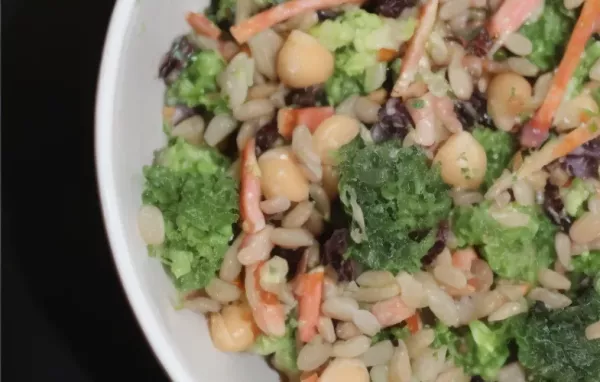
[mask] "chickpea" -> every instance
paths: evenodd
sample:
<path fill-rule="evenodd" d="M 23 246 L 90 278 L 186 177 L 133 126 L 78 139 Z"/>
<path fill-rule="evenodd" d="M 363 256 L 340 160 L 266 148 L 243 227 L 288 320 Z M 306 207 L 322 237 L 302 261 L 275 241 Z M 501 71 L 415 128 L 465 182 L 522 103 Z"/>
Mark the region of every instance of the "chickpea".
<path fill-rule="evenodd" d="M 354 358 L 337 358 L 330 362 L 323 372 L 319 380 L 321 382 L 336 382 L 340 381 L 349 382 L 370 382 L 370 377 L 365 364 L 360 359 Z"/>
<path fill-rule="evenodd" d="M 354 139 L 359 133 L 360 129 L 358 121 L 354 118 L 343 115 L 334 115 L 321 123 L 317 128 L 313 134 L 313 143 L 316 151 L 324 164 L 334 164 L 334 159 L 331 153 Z"/>
<path fill-rule="evenodd" d="M 339 174 L 337 170 L 334 166 L 328 165 L 322 165 L 323 175 L 322 179 L 323 187 L 327 194 L 330 200 L 337 198 L 338 192 Z"/>
<path fill-rule="evenodd" d="M 566 102 L 560 106 L 556 113 L 554 121 L 558 131 L 564 131 L 573 129 L 579 126 L 585 119 L 587 113 L 598 113 L 598 105 L 590 95 L 583 93 Z"/>
<path fill-rule="evenodd" d="M 532 93 L 532 88 L 528 81 L 523 77 L 514 73 L 509 72 L 496 75 L 491 81 L 487 89 L 488 99 L 488 112 L 498 128 L 505 131 L 509 131 L 522 119 L 522 115 L 531 111 Z"/>
<path fill-rule="evenodd" d="M 278 197 L 283 197 L 293 202 L 300 202 L 308 199 L 309 189 L 308 181 L 302 173 L 301 169 L 296 162 L 290 147 L 279 147 L 270 150 L 261 155 L 258 159 L 258 163 L 261 171 L 261 187 L 264 194 L 267 199 Z"/>
<path fill-rule="evenodd" d="M 462 131 L 449 138 L 438 151 L 434 159 L 435 163 L 440 163 L 441 167 L 441 175 L 445 182 L 452 186 L 467 189 L 477 189 L 482 182 L 486 172 L 487 162 L 486 154 L 480 143 L 468 132 Z"/>
<path fill-rule="evenodd" d="M 290 34 L 280 51 L 277 60 L 277 72 L 282 82 L 286 85 L 293 88 L 300 88 L 322 83 L 326 81 L 332 74 L 334 69 L 334 59 L 332 54 L 313 37 L 305 33 L 298 30 L 293 30 Z"/>
<path fill-rule="evenodd" d="M 209 318 L 210 332 L 214 346 L 221 351 L 228 352 L 241 352 L 250 348 L 253 344 L 255 340 L 255 331 L 250 310 L 247 305 L 230 305 L 223 308 L 222 313 L 212 313 Z"/>

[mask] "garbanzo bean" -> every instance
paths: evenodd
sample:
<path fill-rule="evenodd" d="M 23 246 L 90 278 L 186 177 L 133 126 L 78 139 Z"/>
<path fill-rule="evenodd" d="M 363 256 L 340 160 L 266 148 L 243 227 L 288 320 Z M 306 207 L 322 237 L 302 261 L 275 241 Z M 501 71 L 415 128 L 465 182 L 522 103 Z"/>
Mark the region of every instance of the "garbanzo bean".
<path fill-rule="evenodd" d="M 370 379 L 369 374 L 365 365 L 360 359 L 354 358 L 337 358 L 329 363 L 325 370 L 323 372 L 320 378 L 320 382 L 336 382 L 340 381 L 349 382 L 369 382 Z"/>
<path fill-rule="evenodd" d="M 592 97 L 589 94 L 583 93 L 566 102 L 557 110 L 554 121 L 558 131 L 564 131 L 576 128 L 587 118 L 589 118 L 589 113 L 594 114 L 598 112 L 598 105 Z"/>
<path fill-rule="evenodd" d="M 487 162 L 486 154 L 481 144 L 469 133 L 465 131 L 452 135 L 438 151 L 434 159 L 435 163 L 440 163 L 441 167 L 441 175 L 445 182 L 452 186 L 467 189 L 477 189 L 482 182 L 486 172 Z"/>
<path fill-rule="evenodd" d="M 293 88 L 300 88 L 322 83 L 326 81 L 333 73 L 334 65 L 333 55 L 313 37 L 305 33 L 298 30 L 294 30 L 290 34 L 280 51 L 277 60 L 277 72 L 282 82 L 286 85 Z"/>
<path fill-rule="evenodd" d="M 253 344 L 255 340 L 255 330 L 252 320 L 252 314 L 246 305 L 230 305 L 223 308 L 220 313 L 212 313 L 209 318 L 210 332 L 214 346 L 221 351 L 228 352 L 241 352 L 250 348 Z"/>
<path fill-rule="evenodd" d="M 283 197 L 293 202 L 300 202 L 308 199 L 309 187 L 308 181 L 301 171 L 289 147 L 278 147 L 270 150 L 261 155 L 258 159 L 258 163 L 261 171 L 261 187 L 266 199 L 278 197 Z"/>
<path fill-rule="evenodd" d="M 498 128 L 505 131 L 510 131 L 522 118 L 527 113 L 531 111 L 532 88 L 528 81 L 523 77 L 514 73 L 501 73 L 494 77 L 490 83 L 487 90 L 488 100 L 488 112 Z"/>
<path fill-rule="evenodd" d="M 351 141 L 358 135 L 360 130 L 358 121 L 354 118 L 343 115 L 334 115 L 321 123 L 313 134 L 313 142 L 315 150 L 320 157 L 323 163 L 328 164 L 333 164 L 334 160 L 331 153 L 335 151 Z"/>

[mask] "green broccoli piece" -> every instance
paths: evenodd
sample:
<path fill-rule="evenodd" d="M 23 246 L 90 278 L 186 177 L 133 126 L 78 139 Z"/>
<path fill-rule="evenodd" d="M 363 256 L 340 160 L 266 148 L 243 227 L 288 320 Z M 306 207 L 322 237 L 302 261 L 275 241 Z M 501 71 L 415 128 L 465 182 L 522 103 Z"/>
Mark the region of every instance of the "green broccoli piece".
<path fill-rule="evenodd" d="M 236 0 L 212 0 L 210 7 L 206 11 L 207 17 L 216 23 L 227 22 L 232 24 L 235 20 Z"/>
<path fill-rule="evenodd" d="M 588 43 L 577 68 L 570 80 L 566 92 L 566 97 L 571 98 L 580 92 L 584 83 L 588 80 L 591 68 L 598 59 L 600 59 L 600 41 L 591 39 Z"/>
<path fill-rule="evenodd" d="M 575 178 L 569 187 L 565 189 L 562 199 L 564 200 L 565 208 L 568 214 L 575 217 L 580 216 L 584 211 L 585 204 L 591 195 L 595 194 L 595 190 L 579 178 Z"/>
<path fill-rule="evenodd" d="M 467 329 L 463 328 L 456 330 L 451 329 L 439 322 L 435 328 L 435 339 L 432 347 L 437 348 L 447 345 L 449 356 L 456 365 L 462 367 L 468 375 L 479 375 L 485 380 L 495 380 L 500 369 L 505 363 L 509 356 L 508 345 L 514 335 L 514 329 L 521 318 L 516 316 L 499 323 L 487 324 L 478 320 L 470 322 Z"/>
<path fill-rule="evenodd" d="M 544 5 L 544 9 L 539 18 L 534 21 L 530 21 L 520 28 L 520 32 L 532 42 L 533 46 L 533 51 L 527 58 L 531 61 L 543 71 L 549 70 L 557 66 L 570 36 L 577 17 L 574 11 L 565 9 L 562 0 L 547 0 Z"/>
<path fill-rule="evenodd" d="M 331 77 L 325 82 L 325 90 L 329 104 L 333 106 L 336 106 L 352 95 L 357 94 L 364 94 L 362 82 L 363 82 L 361 77 L 352 77 L 337 69 L 336 69 Z"/>
<path fill-rule="evenodd" d="M 269 336 L 264 334 L 259 335 L 256 340 L 251 351 L 257 354 L 264 356 L 273 355 L 272 361 L 274 366 L 279 370 L 289 375 L 297 373 L 298 369 L 296 363 L 297 356 L 296 351 L 295 331 L 297 324 L 292 317 L 286 324 L 286 332 L 284 336 L 280 337 Z"/>
<path fill-rule="evenodd" d="M 573 267 L 573 272 L 580 273 L 584 274 L 588 276 L 594 276 L 600 274 L 600 251 L 592 250 L 573 257 L 571 263 Z"/>
<path fill-rule="evenodd" d="M 600 295 L 592 288 L 588 288 L 581 296 L 574 300 L 572 305 L 563 309 L 551 310 L 546 309 L 543 303 L 536 303 L 521 324 L 517 326 L 516 335 L 519 361 L 528 371 L 532 380 L 587 382 L 597 382 L 600 375 L 600 340 L 587 340 L 585 336 L 585 330 L 588 325 L 598 321 L 600 312 Z"/>
<path fill-rule="evenodd" d="M 411 334 L 407 326 L 403 326 L 401 327 L 395 326 L 392 327 L 384 328 L 372 337 L 371 344 L 375 344 L 382 341 L 387 340 L 403 340 L 409 337 Z"/>
<path fill-rule="evenodd" d="M 538 207 L 525 207 L 512 203 L 503 208 L 505 212 L 514 211 L 524 214 L 528 217 L 528 222 L 525 226 L 511 227 L 504 226 L 493 217 L 493 213 L 500 213 L 504 211 L 492 210 L 491 202 L 485 202 L 476 206 L 462 207 L 455 209 L 452 216 L 452 227 L 460 246 L 480 246 L 482 253 L 493 271 L 503 278 L 535 282 L 539 268 L 549 267 L 555 257 L 554 241 L 555 227 L 546 216 Z"/>
<path fill-rule="evenodd" d="M 190 57 L 186 67 L 175 81 L 168 89 L 166 95 L 166 103 L 170 105 L 183 104 L 189 107 L 194 107 L 201 106 L 216 114 L 229 112 L 227 101 L 219 92 L 216 77 L 225 69 L 225 63 L 219 53 L 212 51 L 200 51 Z"/>
<path fill-rule="evenodd" d="M 388 270 L 394 272 L 401 270 L 414 271 L 420 269 L 422 258 L 435 241 L 438 223 L 449 215 L 452 203 L 448 193 L 449 187 L 442 181 L 438 166 L 430 167 L 426 156 L 418 147 L 403 147 L 397 141 L 389 141 L 379 145 L 365 145 L 359 137 L 339 151 L 339 164 L 340 178 L 339 187 L 341 200 L 349 214 L 354 217 L 351 234 L 353 240 L 346 254 L 369 268 Z M 361 213 L 364 217 L 364 226 L 356 218 Z"/>
<path fill-rule="evenodd" d="M 384 48 L 396 50 L 401 42 L 409 40 L 415 29 L 418 22 L 413 18 L 398 20 L 380 17 L 361 9 L 353 9 L 346 12 L 334 20 L 326 20 L 311 29 L 310 32 L 322 45 L 335 54 L 335 72 L 326 84 L 326 90 L 330 104 L 336 105 L 352 94 L 363 94 L 365 87 L 368 89 L 372 88 L 371 79 L 366 77 L 364 72 L 378 64 L 377 56 L 378 50 Z"/>
<path fill-rule="evenodd" d="M 157 153 L 154 165 L 144 167 L 145 185 L 142 197 L 143 203 L 156 206 L 162 211 L 165 222 L 165 242 L 158 246 L 149 246 L 149 254 L 160 258 L 171 275 L 177 288 L 182 291 L 188 291 L 205 287 L 219 269 L 224 253 L 233 234 L 232 225 L 237 221 L 238 215 L 236 182 L 226 173 L 227 159 L 212 148 L 192 146 L 180 138 L 170 146 Z"/>
<path fill-rule="evenodd" d="M 487 169 L 483 184 L 484 189 L 488 189 L 502 173 L 504 169 L 508 166 L 516 150 L 516 143 L 512 134 L 499 130 L 494 130 L 481 126 L 476 126 L 472 134 L 475 139 L 482 145 L 486 153 L 487 161 Z"/>

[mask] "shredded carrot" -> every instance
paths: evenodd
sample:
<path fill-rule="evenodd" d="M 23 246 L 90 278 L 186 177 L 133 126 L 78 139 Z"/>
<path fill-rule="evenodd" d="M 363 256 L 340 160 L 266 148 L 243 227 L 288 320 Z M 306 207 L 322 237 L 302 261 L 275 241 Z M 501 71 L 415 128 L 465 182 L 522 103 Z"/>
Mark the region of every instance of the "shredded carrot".
<path fill-rule="evenodd" d="M 243 44 L 240 48 L 240 52 L 244 52 L 245 53 L 249 56 L 247 57 L 252 57 L 252 53 L 248 45 L 247 44 Z"/>
<path fill-rule="evenodd" d="M 386 300 L 377 302 L 372 306 L 371 311 L 382 327 L 388 327 L 399 323 L 405 320 L 415 314 L 415 309 L 408 307 L 401 298 L 399 295 Z"/>
<path fill-rule="evenodd" d="M 278 130 L 279 134 L 288 139 L 292 137 L 292 133 L 295 128 L 300 125 L 306 125 L 311 132 L 314 132 L 321 123 L 326 119 L 334 115 L 335 110 L 331 107 L 311 107 L 298 109 L 290 108 L 283 108 L 279 109 L 277 117 Z"/>
<path fill-rule="evenodd" d="M 473 261 L 478 258 L 477 254 L 473 248 L 469 247 L 470 248 L 460 249 L 455 251 L 452 255 L 452 263 L 453 267 L 457 268 L 464 271 L 470 271 Z"/>
<path fill-rule="evenodd" d="M 339 6 L 346 3 L 355 3 L 358 1 L 348 0 L 291 0 L 268 9 L 255 15 L 248 19 L 236 25 L 231 27 L 230 31 L 237 42 L 241 44 L 246 42 L 255 35 L 271 27 L 276 24 L 280 23 L 297 15 L 309 11 L 314 11 Z"/>
<path fill-rule="evenodd" d="M 564 156 L 568 154 L 578 147 L 599 135 L 599 127 L 596 120 L 594 120 L 572 131 L 563 137 L 562 141 L 553 151 L 553 155 L 557 158 Z"/>
<path fill-rule="evenodd" d="M 518 30 L 535 10 L 542 5 L 542 0 L 505 0 L 500 7 L 491 18 L 487 26 L 488 33 L 494 38 L 498 38 L 502 35 L 507 35 Z"/>
<path fill-rule="evenodd" d="M 555 112 L 563 101 L 568 84 L 578 66 L 586 46 L 587 42 L 599 25 L 600 5 L 600 0 L 588 0 L 584 4 L 583 8 L 575 26 L 555 75 L 552 81 L 551 86 L 541 106 L 528 124 L 535 129 L 544 132 L 550 130 Z"/>
<path fill-rule="evenodd" d="M 300 377 L 300 382 L 317 382 L 319 381 L 319 377 L 317 373 L 313 372 L 311 373 L 307 372 L 303 372 L 303 373 Z"/>
<path fill-rule="evenodd" d="M 162 113 L 164 122 L 166 122 L 170 124 L 177 108 L 169 106 L 164 106 L 163 109 Z"/>
<path fill-rule="evenodd" d="M 204 15 L 200 13 L 188 12 L 186 16 L 186 20 L 188 23 L 196 33 L 209 37 L 216 40 L 219 38 L 222 32 L 219 27 L 218 27 Z"/>
<path fill-rule="evenodd" d="M 240 210 L 240 214 L 243 220 L 242 227 L 245 232 L 250 234 L 255 233 L 263 229 L 266 224 L 265 218 L 259 205 L 261 197 L 260 174 L 260 170 L 258 166 L 255 151 L 255 139 L 251 138 L 247 143 L 242 153 L 241 160 L 241 186 L 239 198 Z"/>
<path fill-rule="evenodd" d="M 425 46 L 435 24 L 437 12 L 439 4 L 439 0 L 429 0 L 421 9 L 419 20 L 419 24 L 414 34 L 408 44 L 408 47 L 402 59 L 402 64 L 398 78 L 395 83 L 391 93 L 391 97 L 402 97 L 406 98 L 405 92 L 416 77 L 419 62 L 425 52 Z"/>
<path fill-rule="evenodd" d="M 298 297 L 299 303 L 298 315 L 299 325 L 298 329 L 300 341 L 306 342 L 310 342 L 317 333 L 317 327 L 320 314 L 320 306 L 323 287 L 324 271 L 318 271 L 304 274 L 300 276 L 297 289 L 299 293 Z"/>
<path fill-rule="evenodd" d="M 398 56 L 399 52 L 396 50 L 386 48 L 382 48 L 378 50 L 377 55 L 377 60 L 380 62 L 389 62 L 393 60 Z"/>
<path fill-rule="evenodd" d="M 417 332 L 421 329 L 422 324 L 420 316 L 418 312 L 415 313 L 415 314 L 406 319 L 406 324 L 411 334 L 413 334 Z"/>
<path fill-rule="evenodd" d="M 539 151 L 535 152 L 526 158 L 521 166 L 516 173 L 518 178 L 522 179 L 541 169 L 555 160 L 568 154 L 581 145 L 599 136 L 600 136 L 600 122 L 599 118 L 593 118 L 586 124 L 581 125 L 567 134 L 562 136 L 556 140 L 546 143 Z"/>

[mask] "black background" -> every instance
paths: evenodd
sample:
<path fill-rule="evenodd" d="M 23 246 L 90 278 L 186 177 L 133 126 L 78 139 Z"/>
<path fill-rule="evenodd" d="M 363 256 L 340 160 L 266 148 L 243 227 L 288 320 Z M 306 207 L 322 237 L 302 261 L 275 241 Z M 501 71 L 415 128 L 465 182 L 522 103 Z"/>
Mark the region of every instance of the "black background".
<path fill-rule="evenodd" d="M 112 260 L 102 223 L 96 186 L 93 144 L 93 118 L 96 83 L 104 37 L 114 0 L 56 0 L 52 1 L 4 0 L 2 4 L 2 277 L 2 378 L 7 381 L 102 381 L 117 380 L 162 381 L 167 379 L 144 338 L 121 288 Z"/>

